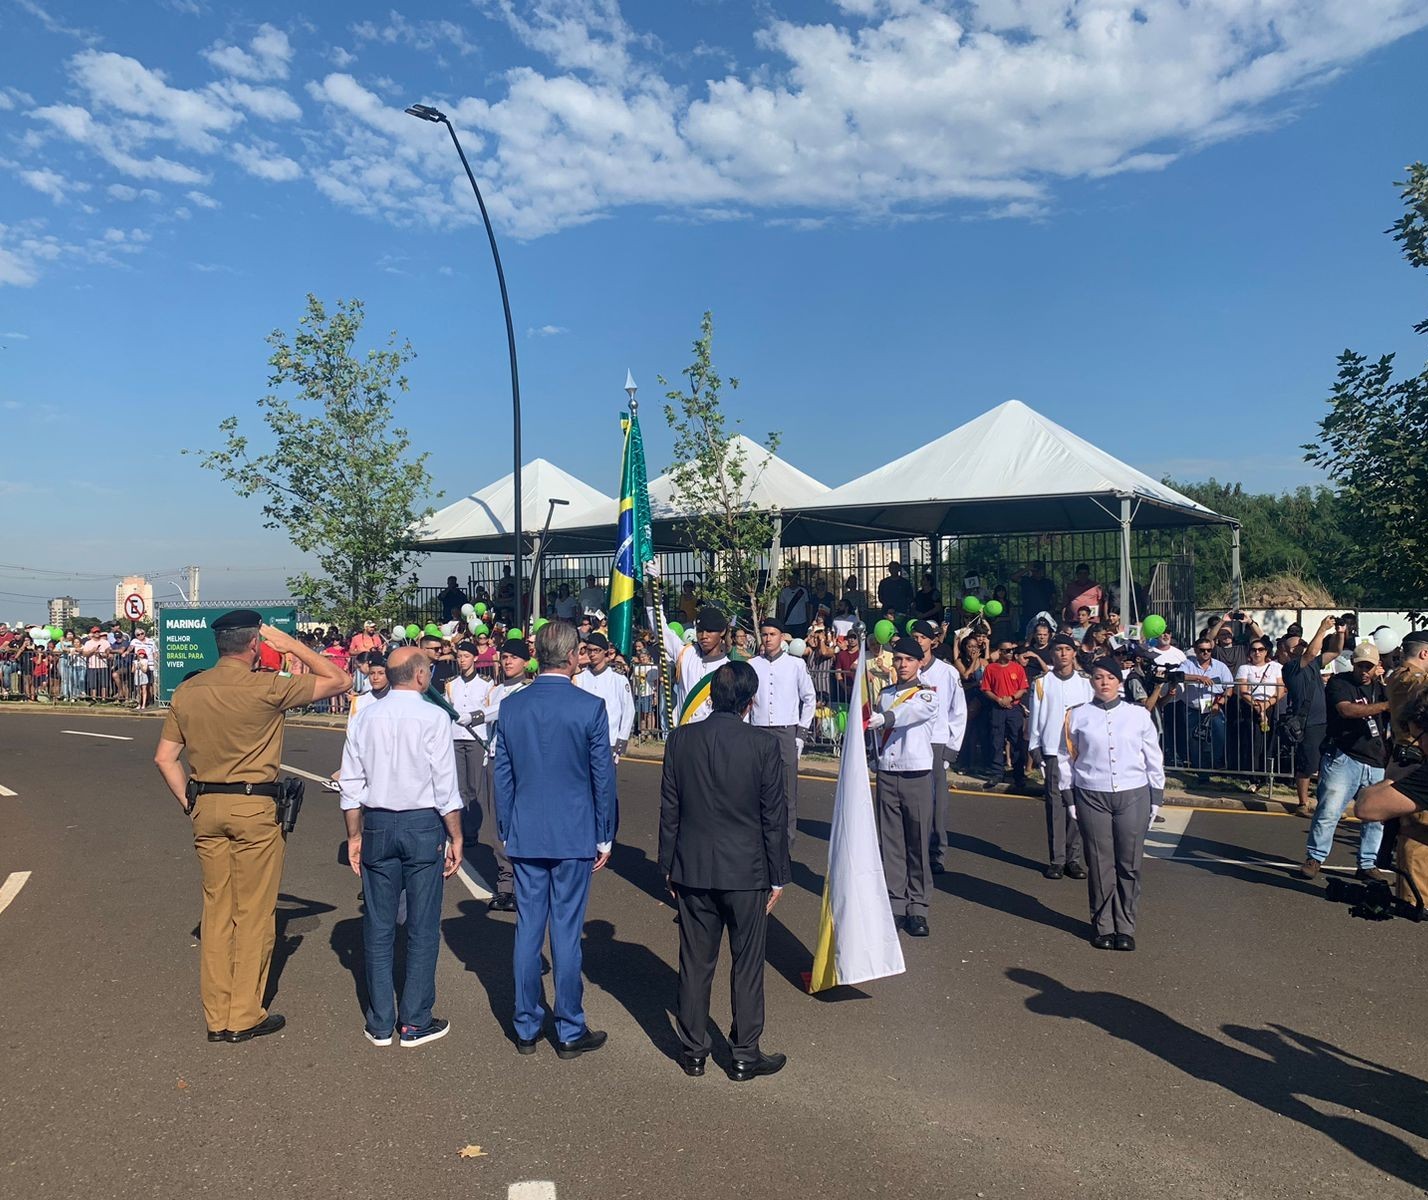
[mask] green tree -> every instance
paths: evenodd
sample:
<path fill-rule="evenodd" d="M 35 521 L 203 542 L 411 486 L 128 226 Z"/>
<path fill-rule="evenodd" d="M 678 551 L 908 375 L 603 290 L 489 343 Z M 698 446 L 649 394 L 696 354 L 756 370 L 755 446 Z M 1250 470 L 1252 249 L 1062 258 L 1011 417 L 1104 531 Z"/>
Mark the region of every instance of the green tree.
<path fill-rule="evenodd" d="M 431 513 L 427 454 L 410 456 L 408 431 L 395 425 L 393 390 L 408 391 L 403 366 L 415 356 L 409 343 L 391 333 L 386 346 L 358 357 L 354 350 L 365 316 L 360 300 L 339 301 L 332 313 L 311 293 L 295 337 L 276 330 L 268 336 L 271 392 L 257 401 L 266 430 L 263 448 L 255 447 L 232 415 L 218 425 L 225 442 L 219 450 L 194 451 L 204 468 L 216 471 L 241 497 L 261 496 L 265 528 L 284 528 L 295 547 L 316 557 L 320 573 L 304 571 L 286 582 L 309 618 L 350 628 L 369 618 L 385 621 L 405 614 L 405 599 L 416 582 L 413 570 L 425 553 L 408 548 L 412 529 Z M 279 388 L 293 390 L 292 396 L 276 394 Z"/>
<path fill-rule="evenodd" d="M 682 371 L 688 388 L 674 388 L 663 375 L 657 379 L 666 389 L 665 417 L 675 436 L 671 473 L 674 505 L 689 516 L 689 545 L 710 554 L 711 566 L 703 587 L 704 597 L 734 613 L 746 607 L 755 615 L 767 611 L 768 593 L 778 587 L 777 579 L 763 573 L 775 531 L 775 513 L 754 507 L 749 500 L 753 478 L 746 450 L 735 438 L 720 401 L 723 384 L 737 390 L 740 380 L 719 375 L 712 358 L 713 316 L 707 310 L 702 317 L 699 338 L 693 343 L 694 361 Z M 770 454 L 776 452 L 780 435 L 771 432 L 762 444 Z"/>
<path fill-rule="evenodd" d="M 1395 379 L 1393 353 L 1371 362 L 1365 355 L 1346 349 L 1338 360 L 1339 372 L 1329 400 L 1330 411 L 1319 423 L 1320 441 L 1304 445 L 1306 460 L 1322 467 L 1337 486 L 1349 539 L 1341 571 L 1373 580 L 1376 602 L 1414 609 L 1428 607 L 1428 549 L 1420 533 L 1424 499 L 1428 494 L 1428 367 L 1418 374 Z M 1412 267 L 1428 267 L 1428 166 L 1418 162 L 1409 168 L 1407 181 L 1398 183 L 1406 211 L 1389 231 Z M 1418 333 L 1428 332 L 1427 319 L 1414 327 Z"/>

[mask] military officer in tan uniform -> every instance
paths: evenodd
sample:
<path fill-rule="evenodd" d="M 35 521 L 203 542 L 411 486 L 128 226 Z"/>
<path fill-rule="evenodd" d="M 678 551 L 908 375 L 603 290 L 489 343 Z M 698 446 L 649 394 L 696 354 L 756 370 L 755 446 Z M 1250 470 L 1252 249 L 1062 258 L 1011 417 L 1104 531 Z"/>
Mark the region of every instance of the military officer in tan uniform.
<path fill-rule="evenodd" d="M 215 666 L 183 682 L 174 693 L 154 760 L 172 794 L 192 820 L 195 846 L 202 870 L 204 902 L 201 929 L 201 993 L 210 1042 L 241 1042 L 282 1029 L 284 1017 L 266 1012 L 262 1004 L 275 938 L 275 908 L 286 844 L 276 815 L 285 710 L 342 694 L 351 688 L 351 677 L 326 658 L 274 627 L 263 625 L 257 611 L 236 610 L 218 617 L 212 625 L 220 659 Z M 301 660 L 310 673 L 299 675 L 256 670 L 261 642 Z M 186 793 L 189 776 L 180 760 L 184 751 L 199 794 L 191 803 Z"/>

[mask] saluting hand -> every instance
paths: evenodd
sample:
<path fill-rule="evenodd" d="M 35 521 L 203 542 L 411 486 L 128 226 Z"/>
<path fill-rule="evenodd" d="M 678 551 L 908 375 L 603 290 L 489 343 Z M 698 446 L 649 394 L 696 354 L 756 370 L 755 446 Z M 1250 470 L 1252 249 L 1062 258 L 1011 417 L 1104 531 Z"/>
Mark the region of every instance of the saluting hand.
<path fill-rule="evenodd" d="M 277 651 L 281 653 L 291 653 L 295 651 L 299 644 L 292 636 L 271 625 L 262 624 L 259 629 L 260 637 Z"/>

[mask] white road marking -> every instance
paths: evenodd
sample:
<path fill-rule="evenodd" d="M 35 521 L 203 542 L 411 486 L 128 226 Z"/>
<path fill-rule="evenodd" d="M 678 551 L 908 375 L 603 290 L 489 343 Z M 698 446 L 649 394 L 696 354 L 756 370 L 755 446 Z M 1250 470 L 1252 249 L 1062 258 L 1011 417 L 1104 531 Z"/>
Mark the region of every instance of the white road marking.
<path fill-rule="evenodd" d="M 27 871 L 11 873 L 0 887 L 0 914 L 5 910 L 18 894 L 30 877 L 31 872 Z"/>
<path fill-rule="evenodd" d="M 508 1190 L 508 1200 L 557 1200 L 557 1195 L 555 1183 L 547 1181 L 523 1181 L 510 1184 Z"/>
<path fill-rule="evenodd" d="M 84 736 L 112 740 L 121 740 L 130 741 L 135 740 L 131 737 L 86 731 L 68 730 L 61 730 L 60 733 L 80 736 Z"/>
<path fill-rule="evenodd" d="M 480 900 L 490 900 L 494 894 L 479 874 L 470 869 L 468 865 L 463 862 L 456 873 L 473 898 Z M 553 1189 L 550 1195 L 554 1195 Z"/>
<path fill-rule="evenodd" d="M 1177 847 L 1194 813 L 1190 810 L 1167 807 L 1161 807 L 1159 815 L 1163 820 L 1153 824 L 1147 834 L 1145 844 L 1145 856 L 1155 858 L 1171 858 L 1175 857 Z"/>
<path fill-rule="evenodd" d="M 1166 856 L 1166 860 L 1193 865 L 1230 865 L 1272 868 L 1297 871 L 1302 863 L 1248 857 L 1242 858 L 1212 857 L 1202 857 L 1195 855 L 1180 855 L 1175 857 Z M 1337 872 L 1353 875 L 1358 867 L 1321 865 L 1321 872 Z"/>
<path fill-rule="evenodd" d="M 0 784 L 0 797 L 14 797 L 18 794 L 16 792 Z"/>

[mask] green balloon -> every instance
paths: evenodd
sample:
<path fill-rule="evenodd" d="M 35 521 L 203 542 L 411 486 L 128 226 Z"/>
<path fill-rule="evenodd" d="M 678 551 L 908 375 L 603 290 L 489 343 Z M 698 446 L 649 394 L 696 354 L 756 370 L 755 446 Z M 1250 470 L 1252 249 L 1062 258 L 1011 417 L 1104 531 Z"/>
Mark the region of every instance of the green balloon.
<path fill-rule="evenodd" d="M 847 727 L 848 715 L 846 710 L 840 709 L 835 716 L 836 725 L 839 732 L 845 732 Z"/>
<path fill-rule="evenodd" d="M 975 615 L 980 614 L 983 610 L 983 604 L 977 596 L 969 595 L 962 600 L 962 608 L 964 612 L 970 615 Z"/>
<path fill-rule="evenodd" d="M 543 627 L 549 623 L 548 619 L 544 618 L 536 618 L 531 625 L 532 633 L 538 633 Z"/>
<path fill-rule="evenodd" d="M 508 639 L 514 639 L 519 640 L 524 637 L 523 631 L 517 627 L 509 630 L 507 635 Z"/>
<path fill-rule="evenodd" d="M 485 615 L 487 608 L 486 603 L 477 601 L 473 606 L 475 613 L 479 616 Z"/>
<path fill-rule="evenodd" d="M 51 641 L 60 641 L 63 637 L 63 631 L 60 627 L 54 626 L 50 626 L 46 629 Z"/>
<path fill-rule="evenodd" d="M 680 622 L 668 622 L 668 629 L 677 637 L 682 639 L 685 632 L 684 628 Z"/>
<path fill-rule="evenodd" d="M 415 640 L 420 636 L 421 628 L 413 623 L 407 625 L 405 632 L 408 640 Z"/>
<path fill-rule="evenodd" d="M 987 616 L 993 618 L 1001 616 L 1004 610 L 1003 606 L 1001 602 L 994 599 L 986 602 L 983 608 L 983 613 Z"/>
<path fill-rule="evenodd" d="M 535 674 L 538 669 L 538 664 L 536 660 L 532 659 L 527 661 L 524 669 L 527 674 Z"/>
<path fill-rule="evenodd" d="M 911 636 L 917 623 L 917 618 L 910 618 L 905 624 L 904 631 L 907 635 Z"/>
<path fill-rule="evenodd" d="M 475 626 L 471 628 L 471 633 L 475 636 L 480 636 L 489 634 L 489 628 L 483 623 L 478 622 Z"/>
<path fill-rule="evenodd" d="M 896 627 L 892 621 L 887 619 L 882 619 L 875 624 L 873 630 L 874 637 L 881 645 L 888 645 L 896 636 Z"/>
<path fill-rule="evenodd" d="M 1145 635 L 1150 638 L 1159 638 L 1166 630 L 1167 624 L 1164 618 L 1157 614 L 1151 614 L 1145 618 L 1142 624 L 1142 628 Z"/>
<path fill-rule="evenodd" d="M 425 636 L 432 637 L 442 637 L 440 628 L 434 623 L 428 623 L 423 631 Z"/>

